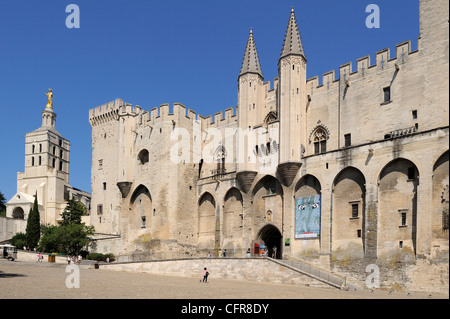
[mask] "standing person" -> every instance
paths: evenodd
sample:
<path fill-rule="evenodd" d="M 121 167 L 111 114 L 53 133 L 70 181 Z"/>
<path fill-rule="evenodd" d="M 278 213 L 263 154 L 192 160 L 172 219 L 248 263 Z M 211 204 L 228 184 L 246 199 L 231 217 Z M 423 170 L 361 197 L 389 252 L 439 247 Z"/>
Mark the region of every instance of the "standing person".
<path fill-rule="evenodd" d="M 207 280 L 209 273 L 206 267 L 204 267 L 204 273 L 203 282 L 206 282 L 207 284 Z"/>
<path fill-rule="evenodd" d="M 71 260 L 69 255 L 67 258 L 68 265 L 70 265 L 70 262 Z"/>
<path fill-rule="evenodd" d="M 207 257 L 210 258 L 211 258 L 211 253 L 209 251 Z"/>
<path fill-rule="evenodd" d="M 226 257 L 227 251 L 226 253 L 226 249 L 224 249 L 223 256 L 224 257 Z"/>
<path fill-rule="evenodd" d="M 273 248 L 273 253 L 272 258 L 275 259 L 277 258 L 277 248 L 275 245 Z"/>
<path fill-rule="evenodd" d="M 250 258 L 251 256 L 251 250 L 252 249 L 248 248 L 247 253 L 247 258 Z"/>

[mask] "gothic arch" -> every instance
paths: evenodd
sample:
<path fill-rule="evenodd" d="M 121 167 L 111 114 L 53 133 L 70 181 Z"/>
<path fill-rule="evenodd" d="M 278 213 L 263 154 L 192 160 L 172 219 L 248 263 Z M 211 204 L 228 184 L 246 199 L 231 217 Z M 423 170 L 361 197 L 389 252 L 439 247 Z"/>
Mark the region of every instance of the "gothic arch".
<path fill-rule="evenodd" d="M 357 254 L 359 258 L 364 258 L 365 222 L 366 194 L 366 187 L 365 189 L 366 180 L 363 174 L 359 169 L 350 166 L 345 168 L 337 174 L 333 182 L 332 191 L 331 231 L 332 241 L 332 251 L 352 244 L 352 253 Z"/>
<path fill-rule="evenodd" d="M 219 242 L 217 236 L 217 229 L 220 229 L 220 222 L 216 216 L 216 202 L 212 194 L 206 191 L 199 199 L 198 204 L 198 244 L 199 248 L 205 250 L 209 251 L 213 250 L 217 251 Z"/>
<path fill-rule="evenodd" d="M 437 159 L 433 166 L 432 195 L 432 238 L 439 241 L 443 240 L 448 243 L 449 237 L 449 164 L 449 151 L 447 150 Z"/>
<path fill-rule="evenodd" d="M 263 241 L 268 250 L 268 256 L 277 259 L 281 259 L 282 255 L 282 235 L 279 229 L 275 225 L 271 224 L 267 224 L 262 227 L 258 233 L 257 238 L 258 239 Z M 276 255 L 273 254 L 276 250 Z M 276 249 L 274 252 L 274 247 Z"/>
<path fill-rule="evenodd" d="M 313 149 L 312 153 L 315 154 L 325 153 L 327 150 L 327 140 L 329 139 L 330 135 L 328 128 L 319 121 L 315 128 L 312 130 L 309 136 L 309 145 L 313 144 L 314 149 Z"/>
<path fill-rule="evenodd" d="M 309 174 L 305 174 L 307 175 L 302 176 L 296 184 L 294 189 L 294 193 L 296 197 L 308 196 L 315 195 L 320 195 L 321 193 L 321 184 L 319 180 L 314 176 Z"/>
<path fill-rule="evenodd" d="M 139 229 L 151 229 L 152 234 L 154 230 L 153 227 L 156 226 L 152 223 L 153 211 L 152 200 L 150 192 L 146 186 L 140 184 L 133 192 L 130 201 L 130 208 L 131 214 L 128 215 L 128 226 L 131 231 L 135 231 Z"/>
<path fill-rule="evenodd" d="M 265 117 L 263 122 L 264 127 L 266 128 L 273 122 L 277 120 L 277 113 L 274 111 L 270 111 Z"/>
<path fill-rule="evenodd" d="M 378 182 L 378 189 L 377 244 L 378 252 L 382 254 L 397 248 L 408 248 L 415 253 L 416 249 L 417 207 L 417 192 L 419 181 L 419 172 L 416 165 L 412 161 L 403 158 L 399 158 L 391 161 L 383 167 L 379 175 Z"/>
<path fill-rule="evenodd" d="M 151 200 L 152 200 L 150 192 L 147 187 L 141 184 L 133 191 L 130 201 L 130 203 L 133 204 L 139 195 L 143 194 L 149 198 L 151 202 Z"/>
<path fill-rule="evenodd" d="M 265 175 L 256 183 L 252 191 L 251 203 L 252 207 L 252 228 L 256 230 L 261 228 L 270 221 L 270 224 L 281 228 L 283 221 L 283 207 L 284 195 L 282 185 L 278 179 L 270 175 Z"/>
<path fill-rule="evenodd" d="M 241 192 L 237 188 L 231 187 L 224 196 L 222 232 L 223 239 L 221 247 L 227 250 L 230 255 L 237 253 L 236 250 L 242 249 L 242 237 L 243 215 L 243 200 Z"/>
<path fill-rule="evenodd" d="M 266 175 L 259 179 L 259 180 L 255 185 L 253 188 L 252 193 L 252 197 L 254 197 L 257 192 L 263 187 L 265 187 L 268 192 L 268 193 L 277 194 L 283 196 L 283 189 L 281 184 L 279 180 L 275 177 L 271 175 Z"/>

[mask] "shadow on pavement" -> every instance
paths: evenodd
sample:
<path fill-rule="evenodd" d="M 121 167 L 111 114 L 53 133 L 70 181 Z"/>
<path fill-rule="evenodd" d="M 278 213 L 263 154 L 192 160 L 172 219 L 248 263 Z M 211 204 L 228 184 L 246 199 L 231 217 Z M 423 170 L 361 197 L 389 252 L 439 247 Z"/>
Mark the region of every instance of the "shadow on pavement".
<path fill-rule="evenodd" d="M 13 273 L 5 273 L 1 271 L 0 272 L 0 279 L 2 278 L 19 277 L 26 277 L 26 275 Z"/>

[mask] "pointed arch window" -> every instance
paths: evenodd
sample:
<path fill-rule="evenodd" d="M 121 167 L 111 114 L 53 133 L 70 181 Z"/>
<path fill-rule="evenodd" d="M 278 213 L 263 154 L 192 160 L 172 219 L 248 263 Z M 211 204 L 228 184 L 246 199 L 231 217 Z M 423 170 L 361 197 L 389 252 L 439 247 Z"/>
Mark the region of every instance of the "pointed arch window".
<path fill-rule="evenodd" d="M 221 146 L 219 146 L 216 150 L 214 155 L 215 161 L 217 164 L 217 169 L 214 175 L 217 174 L 224 174 L 225 172 L 225 164 L 226 152 L 225 147 Z"/>
<path fill-rule="evenodd" d="M 323 127 L 319 127 L 314 131 L 313 136 L 314 150 L 314 154 L 316 154 L 325 153 L 327 148 L 327 143 L 328 135 L 326 131 Z"/>

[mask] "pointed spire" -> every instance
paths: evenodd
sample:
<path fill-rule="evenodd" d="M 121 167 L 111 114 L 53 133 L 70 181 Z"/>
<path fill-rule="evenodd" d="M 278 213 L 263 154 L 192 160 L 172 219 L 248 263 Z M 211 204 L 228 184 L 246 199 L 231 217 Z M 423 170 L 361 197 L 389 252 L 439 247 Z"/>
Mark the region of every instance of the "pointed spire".
<path fill-rule="evenodd" d="M 288 55 L 292 54 L 305 56 L 302 45 L 299 31 L 295 16 L 294 7 L 292 7 L 285 37 L 281 55 L 280 58 L 282 58 Z"/>
<path fill-rule="evenodd" d="M 255 44 L 252 29 L 251 27 L 247 43 L 243 61 L 242 67 L 239 75 L 242 75 L 246 73 L 254 73 L 259 74 L 262 78 L 262 73 Z"/>

